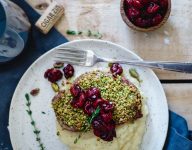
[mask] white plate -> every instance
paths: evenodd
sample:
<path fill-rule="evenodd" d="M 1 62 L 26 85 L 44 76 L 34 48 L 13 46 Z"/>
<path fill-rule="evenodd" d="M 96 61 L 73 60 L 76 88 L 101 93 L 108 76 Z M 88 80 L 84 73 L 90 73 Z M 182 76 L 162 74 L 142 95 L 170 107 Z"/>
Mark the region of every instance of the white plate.
<path fill-rule="evenodd" d="M 66 146 L 60 142 L 56 134 L 55 115 L 51 106 L 51 101 L 54 94 L 49 82 L 45 80 L 43 76 L 46 69 L 51 68 L 54 62 L 53 59 L 54 48 L 42 56 L 32 64 L 30 68 L 25 72 L 18 85 L 13 96 L 10 109 L 9 124 L 9 128 L 12 145 L 15 150 L 29 150 L 27 149 L 37 150 L 39 149 L 38 144 L 35 139 L 35 136 L 33 132 L 33 129 L 30 123 L 30 119 L 26 112 L 26 101 L 24 95 L 29 92 L 33 89 L 39 87 L 40 91 L 39 95 L 35 97 L 31 97 L 32 105 L 31 103 L 31 108 L 33 112 L 33 116 L 37 126 L 41 130 L 40 135 L 41 139 L 47 150 L 61 150 L 66 148 Z M 165 141 L 168 127 L 168 108 L 166 98 L 162 87 L 158 79 L 154 73 L 149 69 L 144 68 L 140 67 L 134 67 L 139 72 L 140 76 L 143 81 L 140 87 L 144 94 L 147 98 L 147 103 L 149 110 L 149 116 L 147 122 L 147 126 L 144 137 L 142 142 L 141 149 L 150 150 L 158 150 L 162 149 Z M 106 57 L 125 59 L 141 59 L 137 55 L 130 51 L 116 44 L 110 42 L 98 40 L 80 40 L 78 41 L 74 41 L 63 44 L 57 47 L 68 46 L 93 50 L 96 53 L 101 56 Z M 105 68 L 108 64 L 98 64 L 93 67 L 85 67 L 75 66 L 75 76 L 79 75 L 94 68 Z M 123 65 L 124 70 L 126 75 L 129 76 L 128 70 L 131 66 Z M 137 81 L 131 77 L 131 81 L 137 84 Z M 42 114 L 43 111 L 47 114 Z"/>

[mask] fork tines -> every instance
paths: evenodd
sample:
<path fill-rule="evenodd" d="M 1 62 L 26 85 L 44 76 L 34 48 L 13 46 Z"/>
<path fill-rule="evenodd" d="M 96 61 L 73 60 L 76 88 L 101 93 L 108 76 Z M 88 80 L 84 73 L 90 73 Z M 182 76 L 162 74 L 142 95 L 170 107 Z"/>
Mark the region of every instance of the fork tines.
<path fill-rule="evenodd" d="M 55 58 L 58 63 L 58 61 L 61 62 L 65 62 L 73 64 L 84 65 L 84 64 L 86 60 L 86 51 L 84 50 L 78 50 L 74 48 L 62 47 L 64 48 L 57 48 L 55 52 Z"/>

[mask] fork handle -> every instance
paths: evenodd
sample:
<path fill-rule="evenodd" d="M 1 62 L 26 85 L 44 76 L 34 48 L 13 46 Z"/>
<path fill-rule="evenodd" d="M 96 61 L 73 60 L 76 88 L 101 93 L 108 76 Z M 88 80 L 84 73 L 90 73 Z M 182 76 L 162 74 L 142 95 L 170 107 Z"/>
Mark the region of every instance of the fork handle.
<path fill-rule="evenodd" d="M 146 67 L 158 69 L 165 70 L 173 71 L 177 72 L 188 73 L 192 73 L 192 62 L 178 62 L 162 61 L 136 61 L 138 60 L 134 61 L 120 61 L 118 60 L 116 61 L 100 59 L 101 61 L 117 63 L 133 65 L 137 66 L 141 66 Z"/>
<path fill-rule="evenodd" d="M 142 61 L 144 62 L 140 61 L 142 62 L 131 62 L 129 63 L 133 65 L 134 64 L 140 66 L 148 67 L 153 68 L 164 70 L 174 71 L 177 72 L 188 73 L 192 73 L 192 63 L 188 62 L 156 62 Z"/>

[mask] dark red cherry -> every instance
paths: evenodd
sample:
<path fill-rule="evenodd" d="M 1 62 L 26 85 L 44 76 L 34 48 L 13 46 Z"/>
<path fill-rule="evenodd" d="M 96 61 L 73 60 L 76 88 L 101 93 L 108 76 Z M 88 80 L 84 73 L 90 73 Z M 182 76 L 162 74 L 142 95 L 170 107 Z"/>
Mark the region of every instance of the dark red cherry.
<path fill-rule="evenodd" d="M 159 14 L 157 14 L 154 18 L 153 16 L 152 23 L 153 25 L 157 25 L 160 24 L 163 19 L 161 15 Z"/>
<path fill-rule="evenodd" d="M 151 2 L 148 7 L 147 10 L 147 11 L 149 14 L 153 14 L 157 13 L 160 8 L 160 6 L 158 4 Z"/>
<path fill-rule="evenodd" d="M 72 65 L 68 64 L 69 65 L 65 66 L 63 70 L 65 78 L 67 79 L 73 76 L 74 74 L 74 69 Z"/>
<path fill-rule="evenodd" d="M 99 98 L 101 97 L 100 90 L 98 88 L 92 87 L 90 88 L 86 91 L 86 97 L 90 100 L 94 101 Z"/>
<path fill-rule="evenodd" d="M 86 100 L 85 93 L 83 92 L 81 92 L 79 96 L 80 97 L 74 97 L 71 102 L 71 105 L 75 108 L 83 108 L 84 105 Z"/>
<path fill-rule="evenodd" d="M 105 100 L 101 98 L 97 99 L 93 102 L 93 107 L 96 108 L 101 105 L 101 104 L 105 102 Z"/>
<path fill-rule="evenodd" d="M 100 106 L 103 111 L 106 112 L 112 112 L 114 110 L 114 106 L 111 102 L 107 101 L 105 101 L 105 102 L 100 105 L 102 106 Z"/>
<path fill-rule="evenodd" d="M 166 10 L 168 6 L 168 0 L 160 0 L 160 4 L 163 9 Z"/>
<path fill-rule="evenodd" d="M 132 5 L 134 7 L 138 9 L 141 9 L 143 6 L 141 1 L 143 0 L 133 0 Z"/>
<path fill-rule="evenodd" d="M 106 141 L 112 141 L 114 136 L 115 137 L 116 137 L 115 124 L 116 123 L 112 120 L 107 123 L 102 120 L 102 117 L 99 116 L 97 117 L 93 120 L 92 125 L 93 131 L 95 135 Z"/>
<path fill-rule="evenodd" d="M 92 114 L 95 110 L 91 102 L 90 101 L 86 101 L 85 105 L 84 106 L 84 110 L 83 110 L 85 114 L 86 114 L 90 116 L 92 115 Z"/>
<path fill-rule="evenodd" d="M 123 73 L 123 69 L 121 65 L 118 63 L 113 63 L 111 67 L 110 66 L 110 70 L 114 77 L 118 76 L 116 75 L 121 75 Z"/>
<path fill-rule="evenodd" d="M 159 25 L 162 21 L 165 16 L 167 11 L 168 11 L 168 0 L 126 0 L 124 10 L 127 17 L 133 24 L 141 28 L 147 28 Z M 118 73 L 114 73 L 114 77 L 116 75 L 118 75 Z M 115 72 L 114 70 L 113 72 Z"/>
<path fill-rule="evenodd" d="M 141 12 L 137 9 L 132 7 L 133 8 L 129 8 L 127 14 L 130 19 L 134 19 L 138 17 L 139 17 L 140 13 Z"/>
<path fill-rule="evenodd" d="M 107 123 L 111 121 L 112 119 L 112 112 L 107 112 L 109 113 L 105 113 L 101 114 L 101 117 L 103 121 Z"/>
<path fill-rule="evenodd" d="M 44 73 L 44 77 L 47 78 L 48 78 L 49 81 L 53 83 L 54 83 L 61 79 L 63 75 L 61 71 L 57 69 L 53 68 L 50 69 L 49 69 Z"/>
<path fill-rule="evenodd" d="M 72 96 L 76 97 L 80 94 L 81 90 L 80 86 L 76 84 L 75 84 L 71 86 L 70 91 L 72 95 Z"/>
<path fill-rule="evenodd" d="M 131 5 L 132 7 L 133 1 L 133 0 L 125 0 L 125 4 L 130 7 Z"/>

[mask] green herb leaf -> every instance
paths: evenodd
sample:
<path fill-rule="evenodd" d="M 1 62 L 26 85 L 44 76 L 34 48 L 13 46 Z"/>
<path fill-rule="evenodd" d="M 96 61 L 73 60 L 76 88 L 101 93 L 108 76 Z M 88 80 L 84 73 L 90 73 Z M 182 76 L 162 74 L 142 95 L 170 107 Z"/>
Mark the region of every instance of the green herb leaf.
<path fill-rule="evenodd" d="M 74 144 L 76 144 L 81 137 L 82 134 L 78 134 L 80 135 L 74 140 Z"/>
<path fill-rule="evenodd" d="M 87 132 L 89 129 L 94 118 L 98 116 L 100 112 L 100 110 L 99 105 L 93 113 L 92 112 L 91 118 L 90 116 L 87 120 L 88 125 L 86 126 L 84 126 L 84 129 L 83 127 L 82 132 Z M 82 135 L 82 133 L 80 133 L 78 137 L 74 140 L 74 144 L 76 144 Z"/>
<path fill-rule="evenodd" d="M 32 113 L 32 111 L 30 110 L 26 110 L 29 115 L 33 114 Z"/>
<path fill-rule="evenodd" d="M 76 31 L 72 30 L 68 30 L 65 32 L 69 35 L 76 35 Z"/>
<path fill-rule="evenodd" d="M 34 120 L 32 115 L 32 111 L 30 107 L 31 105 L 31 103 L 30 98 L 28 92 L 27 94 L 26 92 L 25 97 L 27 101 L 26 105 L 27 107 L 27 111 L 26 109 L 27 114 L 31 117 L 29 117 L 31 121 L 31 124 L 34 129 L 34 131 L 33 131 L 36 136 L 36 140 L 39 144 L 40 149 L 43 150 L 46 148 L 44 147 L 39 136 L 40 132 L 40 130 L 38 130 L 37 126 L 36 128 L 36 124 Z"/>
<path fill-rule="evenodd" d="M 45 150 L 45 148 L 41 142 L 39 146 L 41 149 L 41 150 Z"/>
<path fill-rule="evenodd" d="M 104 36 L 103 35 L 99 33 L 98 38 L 99 39 L 100 39 Z"/>
<path fill-rule="evenodd" d="M 84 32 L 80 31 L 79 30 L 78 35 L 80 35 Z"/>
<path fill-rule="evenodd" d="M 99 105 L 94 112 L 93 112 L 91 117 L 88 118 L 88 123 L 91 124 L 94 118 L 98 116 L 100 111 Z"/>
<path fill-rule="evenodd" d="M 43 111 L 41 113 L 43 114 L 47 114 Z"/>
<path fill-rule="evenodd" d="M 31 125 L 35 125 L 35 121 L 31 121 Z"/>
<path fill-rule="evenodd" d="M 88 35 L 86 35 L 90 37 L 92 34 L 91 30 L 88 30 Z"/>
<path fill-rule="evenodd" d="M 65 32 L 69 35 L 84 35 L 90 37 L 94 37 L 100 39 L 102 38 L 102 34 L 97 31 L 93 31 L 89 30 L 85 31 L 80 31 L 68 30 Z"/>
<path fill-rule="evenodd" d="M 58 132 L 57 130 L 57 136 L 61 135 L 60 134 L 59 130 Z"/>
<path fill-rule="evenodd" d="M 26 104 L 27 107 L 28 105 L 28 108 L 31 104 L 32 103 L 28 101 Z"/>
<path fill-rule="evenodd" d="M 41 132 L 38 130 L 34 130 L 35 135 L 36 134 L 39 134 Z"/>
<path fill-rule="evenodd" d="M 92 33 L 93 36 L 99 39 L 103 38 L 102 37 L 102 36 L 103 35 L 98 32 L 94 33 L 95 34 Z"/>
<path fill-rule="evenodd" d="M 25 95 L 26 100 L 29 101 L 30 99 L 29 94 L 27 92 Z"/>
<path fill-rule="evenodd" d="M 77 137 L 74 141 L 74 144 L 76 144 L 78 140 L 78 139 Z"/>

